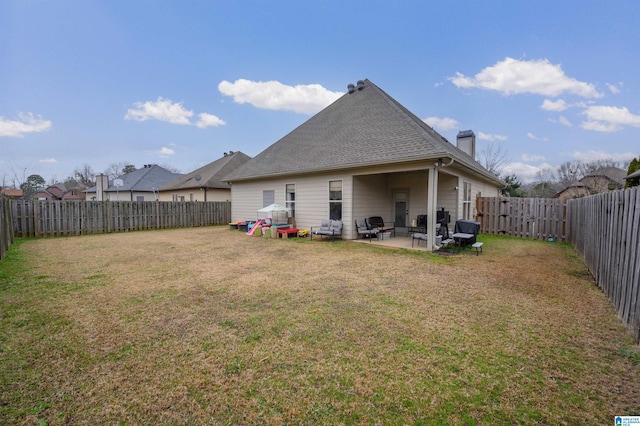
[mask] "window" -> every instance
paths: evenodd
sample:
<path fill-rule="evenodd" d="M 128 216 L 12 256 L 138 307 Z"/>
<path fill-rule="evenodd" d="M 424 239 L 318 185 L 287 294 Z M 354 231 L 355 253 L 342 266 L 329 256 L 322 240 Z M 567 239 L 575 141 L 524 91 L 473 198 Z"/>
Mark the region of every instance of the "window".
<path fill-rule="evenodd" d="M 342 181 L 329 181 L 329 218 L 332 220 L 342 220 Z"/>
<path fill-rule="evenodd" d="M 265 207 L 275 203 L 275 191 L 273 190 L 264 190 L 263 193 L 263 207 Z"/>
<path fill-rule="evenodd" d="M 139 202 L 145 201 L 144 196 L 136 196 L 136 201 Z"/>
<path fill-rule="evenodd" d="M 471 204 L 471 182 L 464 182 L 463 187 L 463 218 L 466 220 L 472 220 L 471 213 L 472 213 Z"/>
<path fill-rule="evenodd" d="M 295 184 L 286 184 L 286 194 L 285 207 L 289 208 L 290 210 L 290 214 L 289 212 L 290 217 L 295 217 Z"/>
<path fill-rule="evenodd" d="M 194 194 L 192 191 L 190 194 L 189 192 L 189 197 L 191 202 L 195 201 L 194 200 Z"/>

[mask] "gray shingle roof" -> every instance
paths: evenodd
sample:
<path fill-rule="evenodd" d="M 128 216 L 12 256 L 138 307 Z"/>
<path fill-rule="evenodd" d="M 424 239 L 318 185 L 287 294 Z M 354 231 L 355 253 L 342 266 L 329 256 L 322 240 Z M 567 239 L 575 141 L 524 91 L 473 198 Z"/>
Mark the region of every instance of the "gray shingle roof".
<path fill-rule="evenodd" d="M 632 179 L 640 177 L 640 170 L 639 170 L 630 174 L 623 179 Z"/>
<path fill-rule="evenodd" d="M 588 176 L 602 176 L 606 177 L 615 182 L 621 184 L 619 185 L 624 185 L 624 180 L 627 174 L 626 171 L 616 167 L 601 167 L 590 173 L 589 172 Z"/>
<path fill-rule="evenodd" d="M 492 181 L 501 183 L 497 177 L 482 167 L 468 155 L 450 143 L 429 126 L 370 81 L 366 79 L 361 87 L 343 96 L 227 176 L 226 180 L 235 181 L 274 176 L 325 171 L 409 161 L 450 157 Z"/>
<path fill-rule="evenodd" d="M 117 187 L 113 185 L 113 181 L 109 181 L 109 187 L 104 192 L 129 191 L 151 192 L 156 191 L 162 186 L 183 175 L 171 172 L 157 165 L 145 165 L 144 167 L 118 177 L 123 180 L 123 186 Z M 84 191 L 87 192 L 96 192 L 96 185 Z"/>
<path fill-rule="evenodd" d="M 160 191 L 200 188 L 213 188 L 230 189 L 230 184 L 222 179 L 231 172 L 245 163 L 252 158 L 241 152 L 233 152 L 217 160 L 187 174 L 161 187 Z"/>

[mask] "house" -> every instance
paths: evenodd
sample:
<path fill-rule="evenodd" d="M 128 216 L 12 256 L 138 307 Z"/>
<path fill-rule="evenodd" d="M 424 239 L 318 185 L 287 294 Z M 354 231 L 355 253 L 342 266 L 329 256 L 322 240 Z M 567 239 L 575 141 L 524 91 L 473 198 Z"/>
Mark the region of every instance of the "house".
<path fill-rule="evenodd" d="M 634 172 L 625 177 L 624 179 L 630 182 L 639 180 L 640 178 L 640 170 L 638 170 Z"/>
<path fill-rule="evenodd" d="M 242 152 L 231 152 L 227 153 L 225 152 L 223 157 L 177 179 L 159 188 L 160 201 L 231 201 L 231 185 L 227 182 L 222 180 L 222 178 L 248 161 L 251 158 Z"/>
<path fill-rule="evenodd" d="M 73 181 L 55 184 L 43 189 L 37 191 L 33 196 L 34 199 L 43 200 L 84 200 L 86 195 L 85 191 L 87 186 L 81 183 Z"/>
<path fill-rule="evenodd" d="M 159 188 L 176 179 L 183 175 L 174 173 L 157 165 L 147 164 L 142 168 L 126 174 L 114 179 L 110 182 L 106 175 L 100 175 L 96 177 L 96 186 L 90 188 L 86 190 L 86 200 L 97 201 L 157 201 Z"/>
<path fill-rule="evenodd" d="M 613 167 L 602 167 L 587 175 L 555 194 L 552 198 L 559 198 L 564 200 L 583 197 L 605 192 L 622 189 L 624 186 L 624 181 L 626 174 L 624 170 Z"/>
<path fill-rule="evenodd" d="M 8 188 L 4 188 L 0 187 L 0 195 L 12 199 L 20 199 L 22 198 L 24 194 L 22 189 Z"/>
<path fill-rule="evenodd" d="M 297 228 L 309 228 L 328 218 L 343 220 L 343 239 L 356 239 L 355 219 L 381 215 L 385 221 L 394 222 L 397 230 L 407 226 L 419 215 L 428 214 L 427 233 L 435 236 L 437 210 L 444 208 L 453 219 L 475 219 L 475 196 L 497 196 L 504 183 L 475 160 L 475 134 L 471 131 L 459 132 L 456 147 L 369 80 L 360 80 L 356 85 L 350 84 L 346 94 L 227 176 L 226 180 L 231 181 L 232 221 L 255 218 L 257 210 L 274 202 L 284 204 L 290 208 Z M 435 249 L 433 238 L 428 245 L 428 249 Z"/>

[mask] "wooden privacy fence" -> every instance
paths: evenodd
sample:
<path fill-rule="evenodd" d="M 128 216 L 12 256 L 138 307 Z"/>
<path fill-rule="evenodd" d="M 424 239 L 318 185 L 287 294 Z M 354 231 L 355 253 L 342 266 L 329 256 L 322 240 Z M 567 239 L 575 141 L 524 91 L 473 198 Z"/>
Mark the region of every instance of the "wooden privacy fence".
<path fill-rule="evenodd" d="M 525 238 L 544 239 L 552 238 L 557 241 L 565 241 L 566 227 L 566 205 L 565 201 L 558 199 L 525 198 L 489 197 L 478 197 L 476 201 L 477 218 L 481 225 L 481 233 L 501 234 Z"/>
<path fill-rule="evenodd" d="M 12 225 L 10 204 L 9 199 L 0 194 L 0 259 L 2 259 L 6 254 L 13 241 L 13 229 Z"/>
<path fill-rule="evenodd" d="M 227 224 L 231 216 L 231 202 L 179 202 L 133 201 L 81 201 L 11 200 L 11 214 L 13 218 L 13 229 L 15 237 L 50 237 L 121 232 L 140 230 L 192 227 Z"/>
<path fill-rule="evenodd" d="M 568 201 L 567 218 L 568 240 L 578 252 L 595 279 L 597 284 L 607 296 L 625 325 L 629 327 L 637 342 L 640 342 L 640 186 L 622 191 L 615 191 Z"/>

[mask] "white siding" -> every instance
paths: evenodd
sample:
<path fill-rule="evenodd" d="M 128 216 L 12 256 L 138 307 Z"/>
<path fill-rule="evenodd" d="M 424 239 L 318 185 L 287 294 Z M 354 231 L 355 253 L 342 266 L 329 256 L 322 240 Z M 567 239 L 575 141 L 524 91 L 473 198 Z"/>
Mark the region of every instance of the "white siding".
<path fill-rule="evenodd" d="M 354 193 L 353 198 L 354 214 L 353 219 L 355 225 L 355 219 L 365 218 L 371 216 L 382 216 L 384 220 L 391 221 L 391 201 L 385 196 L 386 204 L 381 206 L 381 195 L 387 195 L 388 180 L 387 175 L 382 174 L 380 175 L 372 175 L 358 176 L 354 177 Z"/>
<path fill-rule="evenodd" d="M 330 174 L 303 176 L 297 176 L 259 181 L 233 183 L 231 192 L 232 210 L 232 221 L 249 220 L 255 220 L 258 216 L 258 210 L 262 208 L 262 195 L 264 190 L 273 190 L 275 194 L 275 203 L 285 205 L 286 184 L 296 184 L 296 227 L 302 229 L 309 229 L 313 226 L 319 226 L 321 221 L 329 218 L 329 180 L 342 180 L 343 204 L 342 214 L 343 218 L 343 237 L 348 238 L 352 231 L 351 217 L 352 197 L 353 188 L 351 174 Z"/>
<path fill-rule="evenodd" d="M 439 174 L 438 183 L 438 202 L 437 209 L 439 210 L 443 208 L 450 213 L 451 220 L 454 221 L 458 215 L 458 195 L 459 191 L 455 188 L 460 185 L 458 176 L 443 172 Z"/>
<path fill-rule="evenodd" d="M 156 193 L 152 192 L 133 191 L 118 191 L 114 192 L 109 192 L 105 193 L 106 201 L 137 201 L 137 197 L 142 197 L 145 199 L 142 201 L 156 201 L 157 191 Z M 94 197 L 96 193 L 87 193 L 87 197 Z"/>
<path fill-rule="evenodd" d="M 186 189 L 165 191 L 160 192 L 160 201 L 174 201 L 174 196 L 183 197 L 185 201 L 191 201 L 191 194 L 193 194 L 193 201 L 198 201 L 202 202 L 207 201 L 231 201 L 231 193 L 230 189 L 210 189 L 190 188 Z"/>
<path fill-rule="evenodd" d="M 499 195 L 499 189 L 497 186 L 466 176 L 459 178 L 458 185 L 459 188 L 457 192 L 458 207 L 457 215 L 454 217 L 452 212 L 452 222 L 463 217 L 463 206 L 464 194 L 463 190 L 464 186 L 464 182 L 469 182 L 471 185 L 471 218 L 473 221 L 476 217 L 477 212 L 476 207 L 476 197 L 480 194 L 487 197 L 495 197 Z"/>

